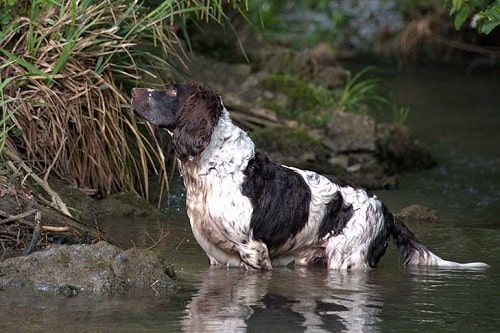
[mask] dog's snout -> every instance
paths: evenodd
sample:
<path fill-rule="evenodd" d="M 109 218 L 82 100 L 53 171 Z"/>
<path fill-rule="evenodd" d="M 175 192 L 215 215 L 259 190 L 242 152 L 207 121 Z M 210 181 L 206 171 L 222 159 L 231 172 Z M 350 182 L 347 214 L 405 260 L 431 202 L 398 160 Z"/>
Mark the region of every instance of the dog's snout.
<path fill-rule="evenodd" d="M 133 99 L 139 99 L 144 96 L 147 90 L 143 88 L 132 88 L 132 93 L 131 95 Z"/>
<path fill-rule="evenodd" d="M 136 98 L 139 92 L 138 88 L 132 88 L 132 90 L 131 94 L 132 98 Z"/>

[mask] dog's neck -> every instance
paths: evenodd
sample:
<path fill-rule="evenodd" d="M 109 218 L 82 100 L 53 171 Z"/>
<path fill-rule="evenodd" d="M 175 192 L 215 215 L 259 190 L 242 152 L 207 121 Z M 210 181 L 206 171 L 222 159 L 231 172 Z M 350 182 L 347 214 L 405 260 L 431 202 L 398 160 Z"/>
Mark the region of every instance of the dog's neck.
<path fill-rule="evenodd" d="M 220 118 L 212 133 L 210 142 L 206 148 L 199 157 L 181 164 L 181 172 L 185 180 L 214 176 L 219 178 L 232 177 L 241 177 L 249 162 L 254 156 L 255 148 L 254 144 L 245 131 L 233 124 L 229 116 L 229 112 L 224 108 Z"/>

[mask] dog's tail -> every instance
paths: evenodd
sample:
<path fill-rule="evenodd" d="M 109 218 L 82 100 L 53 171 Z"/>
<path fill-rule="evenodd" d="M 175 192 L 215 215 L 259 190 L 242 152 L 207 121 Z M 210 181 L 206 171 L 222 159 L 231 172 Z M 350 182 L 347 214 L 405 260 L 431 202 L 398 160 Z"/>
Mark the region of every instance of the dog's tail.
<path fill-rule="evenodd" d="M 441 258 L 426 248 L 416 237 L 407 226 L 392 216 L 385 217 L 393 220 L 391 221 L 385 221 L 390 223 L 392 236 L 400 257 L 403 259 L 405 264 L 410 265 L 431 266 L 458 269 L 483 269 L 491 267 L 483 262 L 464 263 L 464 264 L 446 260 Z"/>

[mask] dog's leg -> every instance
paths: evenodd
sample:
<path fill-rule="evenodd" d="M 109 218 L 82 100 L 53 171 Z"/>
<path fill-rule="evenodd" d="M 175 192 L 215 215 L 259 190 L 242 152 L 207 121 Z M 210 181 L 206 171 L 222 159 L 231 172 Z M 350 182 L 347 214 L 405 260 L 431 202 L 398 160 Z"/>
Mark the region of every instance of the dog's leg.
<path fill-rule="evenodd" d="M 239 250 L 240 256 L 242 260 L 247 268 L 252 269 L 272 270 L 272 266 L 267 247 L 263 242 L 255 240 L 250 240 L 246 242 L 239 245 Z"/>
<path fill-rule="evenodd" d="M 358 239 L 354 238 L 354 240 L 342 234 L 341 235 L 333 236 L 328 240 L 325 252 L 327 259 L 327 265 L 329 269 L 338 269 L 342 270 L 359 269 L 365 269 L 369 267 L 366 259 L 366 250 L 363 250 L 364 247 L 360 244 Z"/>
<path fill-rule="evenodd" d="M 221 263 L 211 256 L 207 254 L 211 266 L 219 266 L 223 265 Z"/>
<path fill-rule="evenodd" d="M 318 265 L 327 265 L 327 260 L 325 251 L 325 247 L 321 245 L 313 246 L 309 248 L 303 250 L 295 255 L 295 263 L 297 266 Z"/>

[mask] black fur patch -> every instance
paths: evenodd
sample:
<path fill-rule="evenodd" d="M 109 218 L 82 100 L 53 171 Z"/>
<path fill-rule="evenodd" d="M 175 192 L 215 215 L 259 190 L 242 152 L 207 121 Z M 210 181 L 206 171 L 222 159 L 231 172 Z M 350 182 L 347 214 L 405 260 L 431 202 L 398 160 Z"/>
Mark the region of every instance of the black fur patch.
<path fill-rule="evenodd" d="M 384 219 L 384 226 L 372 241 L 369 247 L 367 255 L 367 260 L 370 267 L 375 268 L 377 265 L 380 259 L 384 254 L 388 246 L 389 241 L 394 224 L 394 218 L 392 213 L 388 210 L 386 206 L 382 204 L 383 215 Z"/>
<path fill-rule="evenodd" d="M 371 198 L 374 196 L 374 192 L 368 190 L 363 187 L 353 183 L 350 181 L 344 178 L 337 177 L 332 175 L 325 175 L 328 179 L 337 185 L 341 187 L 351 187 L 355 189 L 360 189 L 364 190 L 367 194 L 368 197 Z"/>
<path fill-rule="evenodd" d="M 326 209 L 326 213 L 321 224 L 319 228 L 318 235 L 318 239 L 321 239 L 329 233 L 333 233 L 333 235 L 339 234 L 344 228 L 346 224 L 351 218 L 353 214 L 353 210 L 351 205 L 346 205 L 340 193 L 337 191 L 331 201 L 327 204 Z"/>
<path fill-rule="evenodd" d="M 393 225 L 392 229 L 393 240 L 397 248 L 400 257 L 403 258 L 405 265 L 410 261 L 411 257 L 418 253 L 418 254 L 422 255 L 426 253 L 427 249 L 421 244 L 413 233 L 406 225 L 399 221 L 393 218 Z"/>
<path fill-rule="evenodd" d="M 309 214 L 309 207 L 311 199 L 311 192 L 308 185 L 300 175 L 285 167 L 270 163 L 264 155 L 257 153 L 254 159 L 250 161 L 245 172 L 246 178 L 242 186 L 242 194 L 250 198 L 253 206 L 253 211 L 251 219 L 251 227 L 255 239 L 263 241 L 271 252 L 301 231 L 307 222 Z"/>
<path fill-rule="evenodd" d="M 182 110 L 176 119 L 176 123 L 173 135 L 173 142 L 178 158 L 183 161 L 198 157 L 210 142 L 212 133 L 223 111 L 223 107 L 219 95 L 213 90 L 198 83 L 188 83 L 184 84 L 175 85 L 180 106 L 182 104 Z"/>

